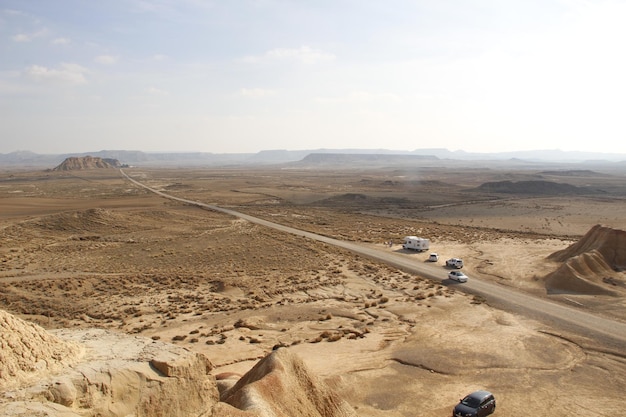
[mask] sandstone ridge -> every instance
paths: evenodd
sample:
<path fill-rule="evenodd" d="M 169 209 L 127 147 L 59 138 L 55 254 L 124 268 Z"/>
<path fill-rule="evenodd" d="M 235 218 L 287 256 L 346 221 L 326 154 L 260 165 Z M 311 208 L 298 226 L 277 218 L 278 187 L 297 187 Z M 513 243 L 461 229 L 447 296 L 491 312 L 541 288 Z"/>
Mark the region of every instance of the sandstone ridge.
<path fill-rule="evenodd" d="M 213 366 L 205 356 L 182 347 L 146 338 L 127 335 L 100 329 L 75 330 L 63 329 L 50 332 L 0 310 L 1 339 L 0 398 L 0 415 L 10 417 L 40 415 L 56 417 L 101 416 L 105 417 L 138 416 L 167 416 L 230 417 L 251 416 L 284 417 L 294 415 L 316 417 L 341 417 L 356 416 L 354 410 L 327 386 L 308 371 L 303 362 L 288 349 L 280 349 L 272 352 L 241 378 L 230 378 L 219 385 L 211 373 Z"/>
<path fill-rule="evenodd" d="M 566 292 L 596 295 L 602 294 L 615 295 L 626 292 L 626 276 L 624 272 L 626 268 L 626 231 L 614 229 L 600 225 L 595 225 L 577 242 L 562 250 L 549 255 L 549 259 L 563 263 L 557 270 L 546 276 L 546 285 L 550 293 Z"/>

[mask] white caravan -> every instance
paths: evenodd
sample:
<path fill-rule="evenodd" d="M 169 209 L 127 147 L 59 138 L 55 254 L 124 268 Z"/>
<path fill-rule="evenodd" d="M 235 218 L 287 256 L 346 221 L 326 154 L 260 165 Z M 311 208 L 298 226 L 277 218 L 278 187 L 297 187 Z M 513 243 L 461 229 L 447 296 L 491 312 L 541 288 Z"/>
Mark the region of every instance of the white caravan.
<path fill-rule="evenodd" d="M 426 239 L 414 236 L 408 236 L 404 238 L 403 249 L 409 249 L 419 251 L 421 252 L 429 249 L 430 242 L 429 239 Z"/>

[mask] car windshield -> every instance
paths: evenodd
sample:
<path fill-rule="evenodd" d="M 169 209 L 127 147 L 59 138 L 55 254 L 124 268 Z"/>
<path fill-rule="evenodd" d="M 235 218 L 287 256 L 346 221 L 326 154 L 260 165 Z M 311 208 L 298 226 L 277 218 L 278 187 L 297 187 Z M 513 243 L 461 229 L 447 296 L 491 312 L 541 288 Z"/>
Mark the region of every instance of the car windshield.
<path fill-rule="evenodd" d="M 461 403 L 465 405 L 473 408 L 477 408 L 478 407 L 480 403 L 480 399 L 474 397 L 468 396 L 461 401 Z"/>

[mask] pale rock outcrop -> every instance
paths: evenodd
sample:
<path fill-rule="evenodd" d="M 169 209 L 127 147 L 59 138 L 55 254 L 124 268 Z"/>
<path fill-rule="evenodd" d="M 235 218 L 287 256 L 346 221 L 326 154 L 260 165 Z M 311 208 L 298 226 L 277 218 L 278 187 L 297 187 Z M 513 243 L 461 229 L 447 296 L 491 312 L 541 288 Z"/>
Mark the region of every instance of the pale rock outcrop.
<path fill-rule="evenodd" d="M 62 369 L 57 367 L 45 376 L 43 372 L 37 372 L 38 381 L 33 384 L 33 379 L 22 378 L 22 384 L 13 384 L 12 389 L 3 390 L 0 400 L 0 416 L 19 416 L 44 415 L 57 417 L 66 416 L 100 416 L 104 417 L 135 416 L 210 416 L 214 405 L 219 401 L 219 395 L 214 378 L 209 373 L 212 366 L 206 357 L 177 346 L 149 339 L 96 329 L 86 330 L 60 330 L 47 337 L 55 342 L 65 340 L 69 346 L 83 346 L 84 354 L 79 360 Z M 3 349 L 3 358 L 22 355 L 10 348 Z M 16 338 L 23 340 L 28 337 L 13 331 Z"/>
<path fill-rule="evenodd" d="M 22 320 L 0 309 L 0 391 L 17 387 L 60 369 L 77 361 L 84 352 L 79 343 L 65 341 L 51 334 L 38 325 Z"/>
<path fill-rule="evenodd" d="M 153 340 L 100 329 L 74 330 L 63 329 L 49 332 L 36 325 L 28 323 L 0 310 L 1 341 L 0 396 L 0 415 L 7 417 L 45 416 L 50 417 L 167 417 L 171 416 L 182 417 L 356 417 L 355 411 L 328 386 L 309 371 L 301 359 L 284 347 L 274 351 L 241 377 L 235 374 L 218 374 L 223 383 L 219 386 L 215 377 L 211 375 L 212 365 L 206 357 L 179 346 Z"/>

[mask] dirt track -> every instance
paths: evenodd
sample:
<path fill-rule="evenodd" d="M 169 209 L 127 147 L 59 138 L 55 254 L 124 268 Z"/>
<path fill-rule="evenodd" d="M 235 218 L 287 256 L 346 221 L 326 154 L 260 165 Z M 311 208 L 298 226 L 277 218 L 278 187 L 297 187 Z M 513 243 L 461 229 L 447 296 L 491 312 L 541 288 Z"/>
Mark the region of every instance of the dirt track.
<path fill-rule="evenodd" d="M 617 414 L 621 409 L 626 361 L 589 341 L 489 307 L 480 297 L 467 296 L 454 289 L 317 242 L 288 235 L 224 215 L 150 196 L 115 174 L 83 173 L 81 178 L 60 174 L 18 173 L 2 179 L 0 302 L 3 309 L 50 327 L 105 327 L 170 341 L 204 353 L 223 371 L 244 372 L 275 345 L 290 346 L 319 374 L 331 381 L 363 416 L 447 415 L 458 398 L 474 388 L 487 388 L 496 393 L 500 404 L 497 414 L 510 415 L 523 408 L 538 416 L 572 415 L 583 409 L 590 415 Z M 483 214 L 469 225 L 472 212 L 460 205 L 449 206 L 440 218 L 427 218 L 430 209 L 415 207 L 412 216 L 401 218 L 399 206 L 392 202 L 402 194 L 390 192 L 383 177 L 363 181 L 363 174 L 285 176 L 279 172 L 148 170 L 136 169 L 133 174 L 155 187 L 187 199 L 216 204 L 318 233 L 383 248 L 382 242 L 414 234 L 428 236 L 441 256 L 464 256 L 470 276 L 484 270 L 491 279 L 545 296 L 541 275 L 556 266 L 544 257 L 565 247 L 599 221 L 579 215 L 585 197 L 568 204 L 555 198 L 544 198 L 549 210 L 541 213 L 541 205 L 525 221 L 513 210 L 525 200 L 516 200 L 506 218 L 501 210 L 486 227 L 487 213 L 472 207 Z M 623 311 L 623 299 L 569 294 L 576 302 L 605 314 Z M 525 247 L 532 248 L 525 272 L 502 273 L 510 249 L 522 257 Z M 613 199 L 603 209 L 594 208 L 601 203 L 594 199 L 589 202 L 604 223 L 624 224 Z M 419 263 L 426 254 L 403 254 Z M 523 206 L 529 208 L 541 200 L 529 198 Z M 557 398 L 553 398 L 555 387 L 567 387 Z M 429 206 L 437 203 L 437 195 L 430 194 Z M 557 203 L 562 206 L 555 217 L 552 209 Z M 529 405 L 527 392 L 533 389 L 533 400 Z M 561 230 L 569 222 L 572 231 Z"/>

